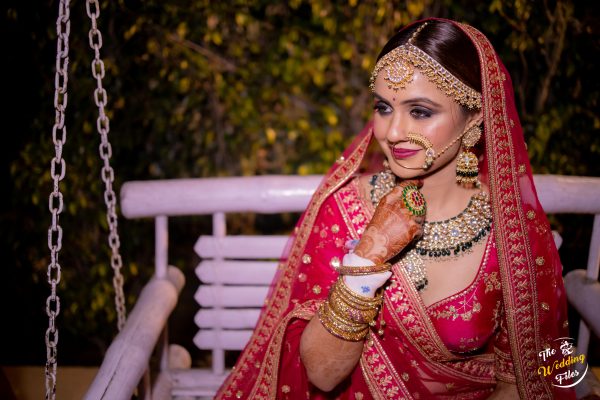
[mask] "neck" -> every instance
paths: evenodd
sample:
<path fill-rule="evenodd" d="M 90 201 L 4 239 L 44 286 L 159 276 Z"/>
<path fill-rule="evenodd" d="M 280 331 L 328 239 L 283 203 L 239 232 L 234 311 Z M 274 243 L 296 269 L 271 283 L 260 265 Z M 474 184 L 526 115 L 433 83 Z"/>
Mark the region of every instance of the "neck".
<path fill-rule="evenodd" d="M 456 183 L 456 157 L 455 159 L 423 179 L 423 185 L 421 191 L 425 198 L 427 203 L 427 221 L 433 221 L 444 220 L 452 217 L 460 213 L 467 205 L 471 196 L 479 190 L 475 188 L 465 188 Z"/>

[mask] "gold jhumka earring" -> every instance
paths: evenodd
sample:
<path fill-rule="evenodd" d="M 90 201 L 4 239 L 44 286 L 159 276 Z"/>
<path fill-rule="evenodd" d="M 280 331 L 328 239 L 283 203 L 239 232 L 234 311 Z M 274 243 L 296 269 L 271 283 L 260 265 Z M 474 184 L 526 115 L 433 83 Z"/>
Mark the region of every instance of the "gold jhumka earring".
<path fill-rule="evenodd" d="M 471 150 L 479 140 L 481 136 L 481 128 L 476 125 L 466 131 L 462 141 L 463 149 L 458 156 L 456 171 L 456 182 L 462 185 L 472 184 L 479 185 L 478 176 L 478 160 L 476 155 Z"/>

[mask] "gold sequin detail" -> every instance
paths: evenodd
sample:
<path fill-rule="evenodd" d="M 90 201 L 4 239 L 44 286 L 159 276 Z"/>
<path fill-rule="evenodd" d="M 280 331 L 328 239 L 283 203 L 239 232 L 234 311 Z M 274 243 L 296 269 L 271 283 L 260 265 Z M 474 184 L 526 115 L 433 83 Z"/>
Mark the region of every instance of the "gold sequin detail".
<path fill-rule="evenodd" d="M 526 172 L 526 168 L 525 164 L 520 164 L 518 167 L 518 173 L 520 174 L 524 174 Z"/>
<path fill-rule="evenodd" d="M 255 362 L 254 366 L 256 367 L 254 368 L 260 368 L 260 363 L 259 362 Z"/>
<path fill-rule="evenodd" d="M 330 263 L 329 263 L 331 267 L 335 268 L 339 268 L 341 264 L 340 259 L 336 256 L 335 256 L 331 258 Z"/>
<path fill-rule="evenodd" d="M 242 398 L 243 394 L 243 392 L 241 391 L 237 391 L 235 396 L 239 399 Z"/>
<path fill-rule="evenodd" d="M 402 378 L 404 381 L 408 381 L 409 379 L 409 377 L 408 372 L 407 374 L 406 372 L 402 374 Z"/>
<path fill-rule="evenodd" d="M 527 217 L 529 220 L 533 220 L 535 217 L 535 212 L 533 210 L 529 210 L 527 213 Z"/>
<path fill-rule="evenodd" d="M 300 282 L 305 282 L 307 279 L 307 275 L 303 273 L 300 273 L 298 276 L 299 283 Z"/>
<path fill-rule="evenodd" d="M 569 325 L 568 319 L 567 321 L 566 319 L 563 323 L 563 328 L 567 328 Z"/>
<path fill-rule="evenodd" d="M 336 161 L 337 163 L 341 163 L 345 161 L 345 157 L 344 156 L 340 156 Z"/>
<path fill-rule="evenodd" d="M 305 264 L 309 264 L 311 261 L 311 256 L 307 254 L 304 254 L 302 257 L 302 262 Z"/>
<path fill-rule="evenodd" d="M 338 233 L 340 229 L 339 226 L 340 225 L 335 224 L 331 226 L 331 229 L 332 233 Z"/>
<path fill-rule="evenodd" d="M 364 398 L 364 396 L 362 392 L 356 392 L 355 395 L 355 399 L 358 400 L 363 400 Z"/>
<path fill-rule="evenodd" d="M 543 266 L 545 264 L 545 260 L 544 257 L 540 256 L 541 257 L 537 257 L 535 261 L 538 266 Z"/>
<path fill-rule="evenodd" d="M 286 394 L 290 392 L 291 391 L 290 386 L 286 385 L 283 385 L 281 389 L 283 393 L 287 393 Z"/>
<path fill-rule="evenodd" d="M 319 285 L 314 285 L 312 289 L 313 293 L 318 295 L 319 294 L 320 294 L 322 289 L 321 288 Z"/>
<path fill-rule="evenodd" d="M 541 308 L 545 311 L 549 311 L 550 309 L 549 305 L 547 303 L 543 302 L 541 304 Z"/>

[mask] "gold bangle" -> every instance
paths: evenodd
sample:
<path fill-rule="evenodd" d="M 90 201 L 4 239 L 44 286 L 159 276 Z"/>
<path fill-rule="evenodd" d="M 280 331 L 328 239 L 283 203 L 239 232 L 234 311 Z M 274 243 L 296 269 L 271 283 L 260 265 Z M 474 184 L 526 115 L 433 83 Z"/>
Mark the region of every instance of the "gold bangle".
<path fill-rule="evenodd" d="M 348 327 L 346 324 L 336 320 L 331 309 L 328 306 L 326 302 L 321 305 L 318 311 L 318 317 L 323 327 L 331 334 L 341 339 L 349 341 L 361 341 L 368 335 L 369 329 L 369 325 L 365 324 L 360 324 L 360 327 L 356 326 Z"/>
<path fill-rule="evenodd" d="M 390 263 L 384 263 L 382 264 L 378 264 L 371 266 L 341 266 L 337 268 L 337 272 L 341 275 L 359 276 L 364 275 L 386 272 L 390 271 L 392 266 Z"/>
<path fill-rule="evenodd" d="M 366 328 L 368 324 L 354 321 L 347 319 L 342 315 L 338 314 L 329 304 L 326 304 L 323 311 L 325 312 L 328 319 L 332 324 L 341 329 L 347 332 L 351 333 L 362 332 Z"/>
<path fill-rule="evenodd" d="M 367 324 L 374 320 L 378 313 L 378 308 L 373 307 L 362 310 L 349 306 L 347 303 L 340 299 L 339 295 L 332 293 L 329 302 L 329 307 L 337 314 L 343 316 L 343 318 L 347 319 L 356 323 L 365 323 Z"/>
<path fill-rule="evenodd" d="M 338 289 L 339 290 L 332 290 L 329 297 L 329 302 L 337 304 L 339 303 L 344 304 L 350 307 L 359 311 L 367 311 L 373 309 L 379 308 L 379 302 L 368 303 L 358 302 L 347 294 Z"/>
<path fill-rule="evenodd" d="M 322 304 L 318 311 L 318 318 L 325 329 L 333 335 L 344 340 L 355 341 L 359 341 L 365 338 L 370 330 L 370 327 L 378 314 L 383 298 L 382 294 L 374 298 L 359 295 L 346 286 L 342 276 L 340 276 L 331 289 L 327 301 Z"/>
<path fill-rule="evenodd" d="M 381 303 L 383 298 L 382 294 L 375 297 L 368 297 L 360 295 L 355 292 L 348 287 L 345 283 L 343 277 L 339 277 L 334 290 L 339 290 L 339 293 L 350 303 L 357 306 L 379 306 Z"/>

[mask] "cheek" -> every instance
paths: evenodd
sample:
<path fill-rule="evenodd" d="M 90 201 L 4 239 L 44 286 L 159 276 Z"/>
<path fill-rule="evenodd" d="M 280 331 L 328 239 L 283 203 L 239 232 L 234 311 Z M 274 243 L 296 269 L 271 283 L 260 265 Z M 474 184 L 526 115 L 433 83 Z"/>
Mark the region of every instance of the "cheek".
<path fill-rule="evenodd" d="M 385 122 L 381 116 L 377 115 L 375 115 L 373 121 L 373 131 L 375 138 L 379 141 L 381 141 L 385 139 L 387 126 Z"/>
<path fill-rule="evenodd" d="M 380 117 L 375 116 L 373 123 L 373 134 L 375 139 L 378 143 L 382 151 L 387 154 L 388 148 L 386 137 L 386 127 Z"/>
<path fill-rule="evenodd" d="M 453 131 L 455 131 L 455 127 L 454 122 L 445 118 L 437 121 L 432 121 L 432 123 L 426 125 L 421 133 L 430 139 L 434 145 L 434 147 L 444 146 L 454 139 L 457 134 Z"/>

